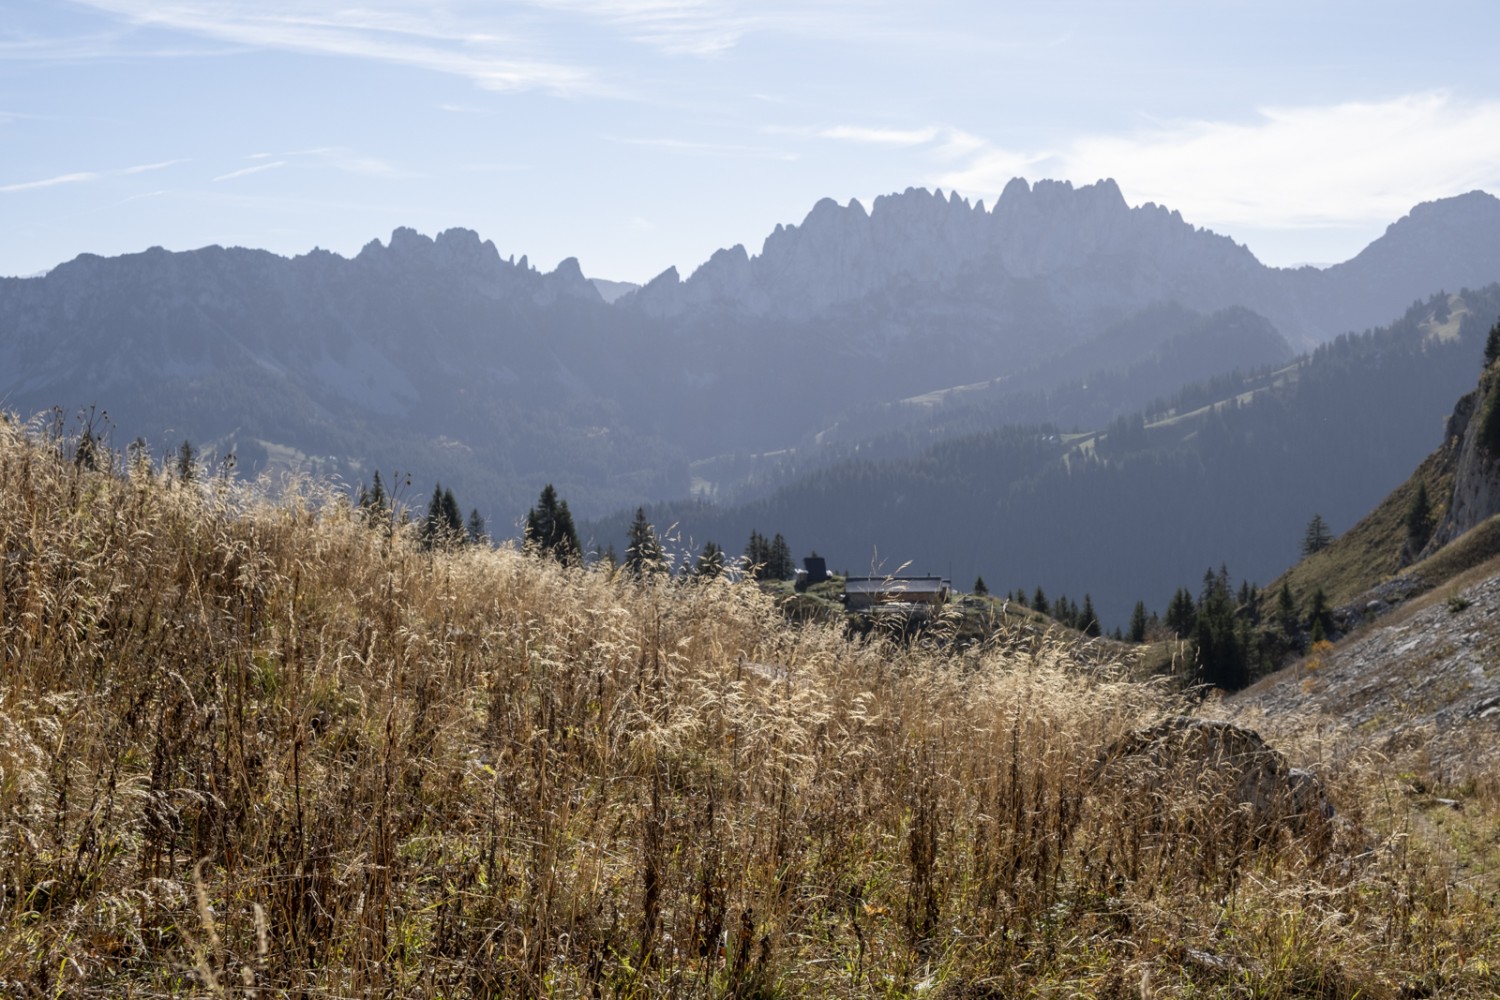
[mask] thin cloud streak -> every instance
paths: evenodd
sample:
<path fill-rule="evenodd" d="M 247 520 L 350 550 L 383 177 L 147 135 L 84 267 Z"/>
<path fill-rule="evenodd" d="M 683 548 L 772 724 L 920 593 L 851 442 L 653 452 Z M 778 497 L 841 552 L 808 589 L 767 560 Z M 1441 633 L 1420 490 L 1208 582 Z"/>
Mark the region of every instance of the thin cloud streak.
<path fill-rule="evenodd" d="M 445 10 L 397 3 L 347 7 L 324 4 L 322 12 L 299 3 L 238 3 L 233 0 L 184 0 L 166 4 L 145 0 L 80 0 L 139 25 L 171 29 L 246 46 L 366 59 L 463 77 L 485 90 L 508 91 L 539 89 L 565 94 L 605 94 L 606 88 L 586 69 L 515 54 L 528 51 L 528 42 L 492 28 L 488 19 L 455 20 Z"/>
<path fill-rule="evenodd" d="M 12 193 L 47 188 L 67 184 L 90 182 L 101 179 L 102 174 L 95 172 L 75 172 L 35 181 L 15 183 L 7 185 L 0 185 L 0 193 Z"/>
<path fill-rule="evenodd" d="M 125 168 L 121 173 L 131 175 L 154 171 L 189 162 L 187 159 L 172 159 Z"/>
<path fill-rule="evenodd" d="M 535 6 L 582 15 L 613 24 L 632 40 L 658 49 L 669 54 L 704 56 L 713 56 L 733 48 L 757 22 L 756 17 L 738 13 L 738 5 L 724 0 L 531 0 Z"/>
<path fill-rule="evenodd" d="M 885 146 L 917 146 L 931 143 L 939 134 L 939 129 L 932 127 L 909 130 L 852 126 L 837 126 L 819 131 L 817 135 L 822 138 Z"/>
<path fill-rule="evenodd" d="M 615 140 L 630 145 L 657 148 L 688 155 L 759 158 L 790 162 L 800 159 L 800 155 L 793 152 L 762 147 L 728 144 L 722 144 L 672 139 L 623 138 Z"/>
<path fill-rule="evenodd" d="M 286 166 L 289 161 L 285 160 L 272 161 L 274 162 L 258 164 L 240 169 L 212 178 L 212 182 L 220 182 L 234 179 L 275 169 Z"/>
<path fill-rule="evenodd" d="M 1086 183 L 1112 176 L 1133 201 L 1170 205 L 1201 226 L 1305 229 L 1356 226 L 1400 216 L 1415 203 L 1500 184 L 1500 102 L 1464 103 L 1440 92 L 1405 96 L 1378 103 L 1353 102 L 1324 107 L 1266 108 L 1250 123 L 1194 122 L 1159 125 L 1136 134 L 1080 136 L 1056 150 L 1028 152 L 987 144 L 960 165 L 935 172 L 930 181 L 968 194 L 994 195 L 1010 178 L 1028 173 Z"/>

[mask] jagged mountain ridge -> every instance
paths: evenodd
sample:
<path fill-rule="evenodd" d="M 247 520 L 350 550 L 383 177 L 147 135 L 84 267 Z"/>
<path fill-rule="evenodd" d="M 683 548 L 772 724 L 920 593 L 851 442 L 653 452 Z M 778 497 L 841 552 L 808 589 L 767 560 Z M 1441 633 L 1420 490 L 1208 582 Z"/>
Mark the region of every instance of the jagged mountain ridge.
<path fill-rule="evenodd" d="M 892 285 L 942 293 L 985 297 L 999 304 L 1041 289 L 1057 300 L 1057 313 L 1074 321 L 1121 315 L 1167 300 L 1206 312 L 1239 305 L 1263 314 L 1295 343 L 1306 348 L 1345 332 L 1385 323 L 1415 299 L 1438 290 L 1478 286 L 1500 278 L 1500 251 L 1489 237 L 1500 222 L 1500 201 L 1481 191 L 1419 205 L 1352 260 L 1322 270 L 1266 268 L 1245 246 L 1184 221 L 1178 212 L 1150 203 L 1132 209 L 1112 179 L 1076 188 L 1066 181 L 1038 181 L 1034 186 L 1017 177 L 1006 186 L 992 211 L 957 196 L 917 189 L 877 198 L 869 212 L 856 200 L 843 207 L 829 198 L 818 202 L 800 226 L 778 226 L 755 257 L 739 246 L 717 252 L 684 282 L 673 267 L 623 301 L 659 319 L 691 317 L 710 311 L 778 319 L 803 319 L 880 294 Z"/>
<path fill-rule="evenodd" d="M 1381 249 L 1329 272 L 1264 269 L 1246 249 L 1155 206 L 1129 208 L 1115 185 L 1015 181 L 991 211 L 942 194 L 914 191 L 879 199 L 871 212 L 821 201 L 800 225 L 777 228 L 759 256 L 723 250 L 685 282 L 662 279 L 609 305 L 572 259 L 545 275 L 463 229 L 428 238 L 405 228 L 348 259 L 321 250 L 293 258 L 237 248 L 77 258 L 36 279 L 0 279 L 0 405 L 22 411 L 96 403 L 110 410 L 124 435 L 164 445 L 170 435 L 237 449 L 251 470 L 275 452 L 320 456 L 350 478 L 395 465 L 450 484 L 508 517 L 547 481 L 556 482 L 581 514 L 686 493 L 688 458 L 779 448 L 808 437 L 860 406 L 908 398 L 979 378 L 1012 379 L 1042 394 L 1079 375 L 1069 358 L 1097 354 L 1124 371 L 1144 358 L 1126 337 L 1165 302 L 1203 316 L 1220 300 L 1256 313 L 1204 333 L 1203 344 L 1255 330 L 1237 363 L 1268 363 L 1286 355 L 1276 308 L 1351 312 L 1319 290 L 1329 274 L 1350 287 L 1373 282 L 1404 303 L 1431 290 L 1396 281 L 1403 268 L 1426 282 L 1493 266 L 1494 249 L 1469 247 L 1473 229 L 1500 205 L 1487 195 L 1464 196 L 1459 212 L 1438 202 L 1392 227 Z M 1141 404 L 1128 394 L 1103 406 L 1066 405 L 1093 421 Z M 1439 254 L 1439 263 L 1401 264 L 1411 248 Z M 1153 375 L 1156 390 L 1173 375 L 1170 366 Z M 1456 253 L 1470 270 L 1445 264 Z"/>

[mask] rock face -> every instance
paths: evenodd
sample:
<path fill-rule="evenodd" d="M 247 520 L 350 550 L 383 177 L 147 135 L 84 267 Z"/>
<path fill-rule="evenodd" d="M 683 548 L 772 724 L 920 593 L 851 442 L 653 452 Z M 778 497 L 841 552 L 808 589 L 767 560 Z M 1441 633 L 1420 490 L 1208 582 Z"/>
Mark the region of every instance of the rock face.
<path fill-rule="evenodd" d="M 1486 417 L 1491 407 L 1500 406 L 1500 371 L 1491 370 L 1482 378 L 1479 389 L 1460 400 L 1448 424 L 1447 439 L 1459 438 L 1458 453 L 1453 492 L 1443 518 L 1424 551 L 1431 553 L 1500 512 L 1500 459 L 1485 440 Z"/>
<path fill-rule="evenodd" d="M 1300 832 L 1331 813 L 1320 782 L 1310 771 L 1290 767 L 1285 757 L 1253 731 L 1228 722 L 1172 716 L 1148 728 L 1133 731 L 1100 754 L 1095 771 L 1095 783 L 1126 793 L 1129 799 L 1154 812 L 1185 814 L 1193 826 L 1265 837 L 1282 828 Z"/>

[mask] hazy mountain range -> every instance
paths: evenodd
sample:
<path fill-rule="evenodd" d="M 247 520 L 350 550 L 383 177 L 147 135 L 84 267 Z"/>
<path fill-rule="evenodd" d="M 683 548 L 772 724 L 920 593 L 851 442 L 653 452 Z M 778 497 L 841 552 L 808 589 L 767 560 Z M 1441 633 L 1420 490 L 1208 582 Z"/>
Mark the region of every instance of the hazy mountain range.
<path fill-rule="evenodd" d="M 755 256 L 740 246 L 720 251 L 683 281 L 672 269 L 637 290 L 587 279 L 571 258 L 546 274 L 462 229 L 429 238 L 404 228 L 348 259 L 321 250 L 291 259 L 240 248 L 79 257 L 33 279 L 0 279 L 0 406 L 22 413 L 95 404 L 111 412 L 117 446 L 140 435 L 159 455 L 186 438 L 210 452 L 236 452 L 241 471 L 297 464 L 361 481 L 374 470 L 411 472 L 416 493 L 440 479 L 504 533 L 550 481 L 583 517 L 687 495 L 696 485 L 726 500 L 753 499 L 854 454 L 908 458 L 934 442 L 1017 421 L 1096 429 L 1195 379 L 1287 361 L 1295 352 L 1396 318 L 1416 299 L 1500 280 L 1500 201 L 1480 191 L 1419 206 L 1352 260 L 1329 268 L 1268 269 L 1245 248 L 1156 205 L 1129 208 L 1113 181 L 1086 186 L 1015 180 L 992 207 L 918 189 L 860 204 L 820 201 L 800 225 L 776 227 Z"/>

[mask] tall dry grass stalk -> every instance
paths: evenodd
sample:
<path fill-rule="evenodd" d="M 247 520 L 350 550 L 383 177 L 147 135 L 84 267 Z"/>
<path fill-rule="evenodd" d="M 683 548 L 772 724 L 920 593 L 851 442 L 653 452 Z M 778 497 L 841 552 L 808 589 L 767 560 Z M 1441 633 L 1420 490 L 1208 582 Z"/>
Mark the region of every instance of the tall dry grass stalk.
<path fill-rule="evenodd" d="M 771 600 L 747 584 L 630 579 L 493 549 L 427 553 L 403 535 L 372 530 L 335 491 L 310 483 L 251 488 L 222 480 L 186 485 L 141 466 L 117 475 L 82 470 L 12 421 L 0 430 L 0 993 L 19 996 L 782 997 L 1089 995 L 1395 996 L 1402 988 L 1496 995 L 1494 882 L 1465 881 L 1414 844 L 1398 810 L 1379 811 L 1388 782 L 1372 764 L 1330 765 L 1325 776 L 1342 816 L 1333 827 L 1246 840 L 1219 837 L 1237 807 L 1205 785 L 1126 792 L 1095 779 L 1099 749 L 1173 707 L 1161 689 L 1128 681 L 1092 647 L 1016 632 L 960 654 L 921 642 L 851 641 L 835 628 L 786 625 Z"/>

